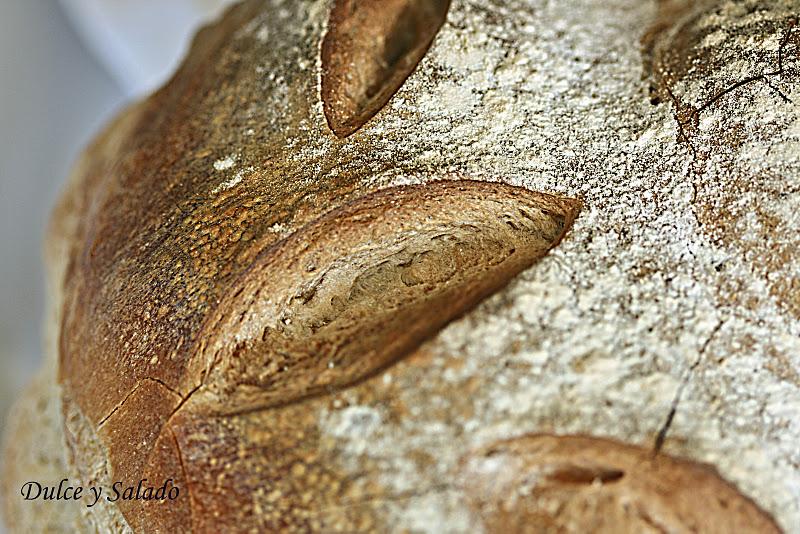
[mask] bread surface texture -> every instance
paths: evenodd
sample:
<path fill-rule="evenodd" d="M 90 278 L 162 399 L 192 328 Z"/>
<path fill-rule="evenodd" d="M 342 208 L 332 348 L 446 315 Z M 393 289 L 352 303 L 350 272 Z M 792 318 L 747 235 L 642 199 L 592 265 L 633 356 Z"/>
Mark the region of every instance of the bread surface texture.
<path fill-rule="evenodd" d="M 80 159 L 54 213 L 47 244 L 50 292 L 46 367 L 17 403 L 6 434 L 2 485 L 6 522 L 13 531 L 184 532 L 659 532 L 800 532 L 800 217 L 799 2 L 789 0 L 708 2 L 391 0 L 379 17 L 365 0 L 308 1 L 248 0 L 199 32 L 183 65 L 162 89 L 128 109 L 103 131 Z M 65 477 L 105 488 L 169 481 L 181 491 L 177 500 L 117 500 L 89 508 L 77 503 L 23 502 L 18 491 L 25 478 L 57 481 Z"/>

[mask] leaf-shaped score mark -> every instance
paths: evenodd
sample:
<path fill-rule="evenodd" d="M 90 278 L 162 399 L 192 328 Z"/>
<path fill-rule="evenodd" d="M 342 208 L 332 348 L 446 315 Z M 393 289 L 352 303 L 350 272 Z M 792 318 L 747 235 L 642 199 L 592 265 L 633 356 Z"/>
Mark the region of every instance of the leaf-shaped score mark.
<path fill-rule="evenodd" d="M 339 137 L 345 137 L 356 131 L 385 105 L 408 77 L 425 54 L 446 17 L 450 0 L 336 0 L 330 15 L 328 29 L 322 44 L 322 98 L 325 115 L 332 131 Z"/>
<path fill-rule="evenodd" d="M 275 248 L 265 252 L 220 307 L 210 334 L 209 352 L 218 353 L 207 386 L 217 390 L 221 410 L 244 410 L 278 405 L 352 385 L 390 365 L 541 258 L 563 237 L 579 210 L 580 202 L 502 184 L 472 181 L 441 181 L 423 185 L 394 187 L 368 195 L 326 215 L 302 229 Z"/>
<path fill-rule="evenodd" d="M 498 442 L 475 452 L 462 461 L 462 481 L 471 504 L 482 518 L 487 533 L 523 532 L 587 532 L 612 533 L 657 532 L 749 533 L 756 534 L 779 533 L 780 529 L 769 515 L 722 478 L 709 466 L 664 455 L 652 456 L 651 450 L 606 439 L 578 436 L 529 435 Z"/>

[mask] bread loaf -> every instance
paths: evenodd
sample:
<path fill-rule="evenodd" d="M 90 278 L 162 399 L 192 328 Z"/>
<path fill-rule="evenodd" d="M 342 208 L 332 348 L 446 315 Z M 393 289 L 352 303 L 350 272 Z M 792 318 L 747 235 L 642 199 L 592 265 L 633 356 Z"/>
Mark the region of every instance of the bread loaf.
<path fill-rule="evenodd" d="M 16 407 L 6 437 L 2 487 L 6 520 L 13 531 L 214 532 L 637 532 L 796 532 L 800 521 L 799 419 L 798 206 L 798 4 L 791 0 L 707 2 L 392 0 L 380 5 L 364 0 L 309 1 L 248 0 L 199 33 L 185 62 L 166 86 L 124 113 L 87 149 L 57 207 L 48 237 L 53 335 L 44 372 Z M 50 484 L 64 478 L 90 488 L 177 487 L 177 498 L 57 502 L 24 500 L 19 490 L 28 479 Z"/>

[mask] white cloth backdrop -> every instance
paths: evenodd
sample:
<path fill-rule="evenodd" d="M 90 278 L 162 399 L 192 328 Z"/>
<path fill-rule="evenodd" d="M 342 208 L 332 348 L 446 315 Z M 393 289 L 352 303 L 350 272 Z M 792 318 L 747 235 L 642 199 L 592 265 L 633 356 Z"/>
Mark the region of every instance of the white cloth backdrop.
<path fill-rule="evenodd" d="M 165 81 L 178 65 L 193 34 L 199 25 L 219 14 L 233 0 L 60 0 L 66 12 L 88 45 L 130 96 L 154 90 Z"/>

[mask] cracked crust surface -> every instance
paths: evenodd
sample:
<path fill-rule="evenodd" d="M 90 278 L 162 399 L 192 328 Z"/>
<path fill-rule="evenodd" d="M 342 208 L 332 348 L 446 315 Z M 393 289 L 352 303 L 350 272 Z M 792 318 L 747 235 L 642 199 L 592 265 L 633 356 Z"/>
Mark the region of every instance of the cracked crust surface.
<path fill-rule="evenodd" d="M 485 523 L 454 481 L 465 453 L 531 432 L 588 433 L 615 438 L 710 463 L 790 532 L 800 523 L 799 393 L 800 323 L 796 314 L 799 151 L 796 1 L 698 3 L 691 10 L 677 4 L 651 37 L 649 66 L 642 67 L 639 39 L 659 18 L 656 2 L 452 1 L 447 19 L 426 57 L 377 117 L 344 141 L 330 134 L 318 96 L 318 47 L 331 6 L 328 2 L 289 3 L 245 2 L 199 36 L 192 53 L 171 84 L 139 107 L 112 147 L 103 148 L 68 197 L 79 199 L 64 217 L 79 217 L 65 289 L 68 296 L 61 346 L 65 417 L 75 468 L 85 476 L 106 477 L 109 469 L 157 479 L 172 476 L 186 488 L 188 499 L 165 514 L 150 507 L 113 509 L 91 518 L 98 527 L 120 526 L 120 510 L 136 529 L 213 531 L 224 526 L 325 531 L 473 531 Z M 400 362 L 350 387 L 295 404 L 225 416 L 208 408 L 219 402 L 217 392 L 200 389 L 208 365 L 187 365 L 201 352 L 204 321 L 231 282 L 263 250 L 328 210 L 379 189 L 453 178 L 492 180 L 584 201 L 584 208 L 568 238 L 521 277 Z M 148 442 L 146 456 L 131 453 L 131 443 Z M 650 104 L 651 82 L 663 103 Z"/>

